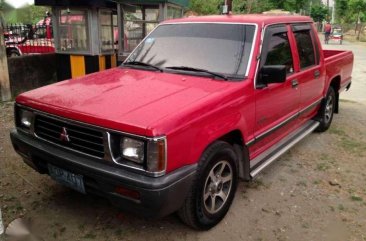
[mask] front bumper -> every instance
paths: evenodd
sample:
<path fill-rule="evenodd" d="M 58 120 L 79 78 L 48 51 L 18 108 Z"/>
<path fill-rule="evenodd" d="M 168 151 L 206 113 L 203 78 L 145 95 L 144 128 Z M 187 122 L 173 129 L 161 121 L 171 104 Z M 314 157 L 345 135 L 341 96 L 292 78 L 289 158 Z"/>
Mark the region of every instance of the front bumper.
<path fill-rule="evenodd" d="M 23 157 L 24 162 L 40 173 L 44 174 L 48 174 L 47 164 L 49 163 L 69 171 L 75 174 L 83 175 L 84 184 L 87 193 L 97 194 L 109 199 L 112 203 L 125 210 L 145 217 L 152 218 L 165 216 L 179 209 L 182 205 L 191 187 L 196 169 L 196 165 L 192 165 L 186 166 L 160 177 L 151 177 L 142 175 L 122 168 L 114 164 L 77 153 L 38 139 L 34 137 L 18 131 L 14 129 L 10 135 L 14 149 Z M 139 193 L 139 198 L 135 199 L 120 194 L 115 191 L 118 186 Z"/>

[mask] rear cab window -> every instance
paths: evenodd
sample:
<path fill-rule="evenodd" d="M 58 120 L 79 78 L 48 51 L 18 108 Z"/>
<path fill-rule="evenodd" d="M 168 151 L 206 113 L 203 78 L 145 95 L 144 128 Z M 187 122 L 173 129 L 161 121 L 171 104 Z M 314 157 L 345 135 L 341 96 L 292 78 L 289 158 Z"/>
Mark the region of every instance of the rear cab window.
<path fill-rule="evenodd" d="M 313 66 L 319 65 L 320 59 L 319 47 L 316 42 L 313 30 L 310 25 L 311 24 L 308 23 L 304 24 L 292 24 L 292 29 L 295 39 L 298 51 L 300 68 L 302 70 L 309 68 Z"/>

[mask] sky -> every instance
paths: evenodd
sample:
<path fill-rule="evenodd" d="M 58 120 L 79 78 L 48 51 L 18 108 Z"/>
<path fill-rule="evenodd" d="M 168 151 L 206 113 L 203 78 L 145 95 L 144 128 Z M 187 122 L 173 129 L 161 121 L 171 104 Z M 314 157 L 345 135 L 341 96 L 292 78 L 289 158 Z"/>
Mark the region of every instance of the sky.
<path fill-rule="evenodd" d="M 34 0 L 4 0 L 8 3 L 16 8 L 18 8 L 22 6 L 27 3 L 30 4 L 34 4 Z"/>

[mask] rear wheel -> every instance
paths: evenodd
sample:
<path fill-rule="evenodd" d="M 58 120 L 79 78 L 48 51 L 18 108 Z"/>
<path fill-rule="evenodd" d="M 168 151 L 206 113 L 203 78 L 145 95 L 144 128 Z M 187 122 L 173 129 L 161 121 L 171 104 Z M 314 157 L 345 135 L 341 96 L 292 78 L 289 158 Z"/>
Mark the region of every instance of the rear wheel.
<path fill-rule="evenodd" d="M 318 132 L 323 132 L 327 130 L 330 126 L 333 118 L 336 101 L 335 91 L 333 87 L 329 87 L 326 98 L 323 102 L 321 108 L 319 109 L 318 118 L 320 122 L 320 124 L 316 130 Z"/>
<path fill-rule="evenodd" d="M 238 181 L 237 160 L 235 152 L 232 146 L 225 142 L 221 141 L 217 141 L 208 148 L 200 159 L 195 181 L 193 184 L 189 194 L 178 213 L 183 222 L 196 229 L 207 230 L 211 228 L 221 221 L 224 218 L 230 207 L 236 191 Z"/>

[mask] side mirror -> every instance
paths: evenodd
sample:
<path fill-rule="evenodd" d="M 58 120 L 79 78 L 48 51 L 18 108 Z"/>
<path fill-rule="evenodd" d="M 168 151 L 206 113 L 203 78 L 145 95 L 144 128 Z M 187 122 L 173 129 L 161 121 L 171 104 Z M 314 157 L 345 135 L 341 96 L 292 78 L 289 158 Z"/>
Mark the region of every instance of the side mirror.
<path fill-rule="evenodd" d="M 260 83 L 264 85 L 272 83 L 282 83 L 286 81 L 287 70 L 285 65 L 266 65 L 262 67 L 259 74 Z"/>

